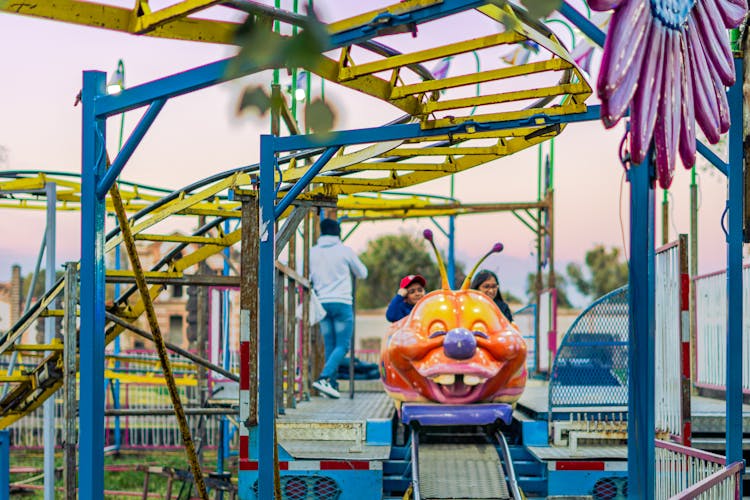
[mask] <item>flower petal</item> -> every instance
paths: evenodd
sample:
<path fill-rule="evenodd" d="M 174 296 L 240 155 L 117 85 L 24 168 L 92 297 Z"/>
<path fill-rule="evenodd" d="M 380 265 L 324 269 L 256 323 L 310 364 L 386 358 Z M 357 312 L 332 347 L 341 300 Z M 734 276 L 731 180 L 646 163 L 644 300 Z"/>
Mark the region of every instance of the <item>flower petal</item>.
<path fill-rule="evenodd" d="M 691 16 L 685 32 L 688 37 L 687 42 L 690 59 L 690 72 L 694 78 L 693 95 L 695 106 L 695 116 L 697 122 L 707 139 L 714 144 L 718 142 L 720 137 L 719 126 L 719 106 L 714 93 L 709 66 L 697 33 L 697 29 Z"/>
<path fill-rule="evenodd" d="M 747 11 L 748 6 L 747 4 L 747 0 L 716 0 L 716 5 L 721 15 L 725 25 L 728 28 L 738 27 L 743 20 Z"/>
<path fill-rule="evenodd" d="M 605 42 L 604 57 L 600 70 L 597 86 L 597 92 L 600 99 L 606 99 L 613 93 L 626 76 L 628 71 L 637 70 L 631 66 L 639 44 L 643 42 L 649 23 L 652 18 L 645 0 L 631 0 L 628 4 L 616 10 L 612 17 L 609 30 Z"/>
<path fill-rule="evenodd" d="M 642 163 L 650 146 L 657 111 L 661 85 L 663 68 L 662 62 L 664 53 L 665 29 L 660 23 L 652 23 L 646 53 L 631 107 L 631 155 L 635 163 Z"/>
<path fill-rule="evenodd" d="M 713 0 L 698 0 L 695 5 L 691 15 L 694 19 L 702 38 L 704 50 L 710 63 L 717 71 L 725 85 L 730 86 L 734 83 L 735 79 L 733 59 L 727 36 L 727 31 L 720 19 L 720 14 Z"/>
<path fill-rule="evenodd" d="M 681 69 L 679 65 L 679 33 L 670 29 L 666 34 L 663 77 L 661 91 L 661 98 L 659 102 L 654 134 L 655 152 L 655 160 L 658 180 L 661 187 L 666 190 L 671 184 L 673 178 L 677 146 L 679 134 L 680 116 L 679 102 L 681 98 Z"/>
<path fill-rule="evenodd" d="M 642 65 L 646 51 L 647 43 L 639 43 L 635 54 L 631 70 L 625 73 L 625 78 L 616 88 L 612 95 L 602 101 L 602 109 L 601 116 L 606 127 L 610 128 L 616 124 L 622 117 L 625 113 L 632 100 L 637 87 Z"/>
<path fill-rule="evenodd" d="M 719 118 L 719 130 L 721 134 L 725 133 L 729 130 L 731 123 L 728 101 L 726 90 L 715 68 L 710 68 L 714 92 L 718 104 Z"/>
<path fill-rule="evenodd" d="M 624 0 L 588 0 L 588 4 L 591 9 L 597 11 L 604 11 L 614 9 L 618 7 L 622 2 Z"/>
<path fill-rule="evenodd" d="M 682 97 L 681 108 L 681 122 L 679 148 L 680 157 L 685 168 L 691 168 L 695 165 L 696 151 L 695 120 L 695 115 L 693 99 L 693 84 L 692 79 L 689 73 L 690 64 L 686 36 L 683 32 L 680 35 L 680 65 L 682 69 L 681 74 L 681 93 Z"/>

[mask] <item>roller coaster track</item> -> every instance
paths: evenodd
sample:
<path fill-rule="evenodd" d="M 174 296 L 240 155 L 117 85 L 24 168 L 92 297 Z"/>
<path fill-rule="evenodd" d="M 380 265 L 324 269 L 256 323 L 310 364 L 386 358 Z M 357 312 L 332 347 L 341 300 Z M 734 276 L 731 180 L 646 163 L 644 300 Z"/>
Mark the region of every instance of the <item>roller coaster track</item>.
<path fill-rule="evenodd" d="M 444 2 L 460 6 L 449 14 L 489 17 L 513 28 L 503 31 L 413 52 L 397 52 L 374 39 L 382 35 L 416 29 L 410 24 L 390 21 L 444 3 L 436 0 L 412 0 L 326 25 L 331 34 L 358 29 L 371 30 L 371 40 L 329 51 L 318 66 L 309 69 L 325 79 L 379 99 L 406 113 L 404 120 L 418 122 L 423 129 L 448 128 L 456 131 L 435 137 L 341 148 L 313 179 L 308 190 L 298 197 L 298 202 L 328 202 L 363 218 L 378 210 L 395 216 L 412 211 L 426 216 L 460 213 L 463 209 L 451 200 L 437 203 L 424 197 L 391 197 L 384 191 L 408 187 L 466 170 L 496 160 L 552 138 L 563 130 L 564 124 L 549 125 L 539 116 L 560 116 L 584 112 L 591 89 L 568 52 L 544 25 L 528 18 L 525 12 L 509 4 L 462 1 Z M 155 298 L 164 288 L 164 279 L 183 277 L 190 268 L 240 241 L 240 228 L 224 233 L 221 222 L 240 217 L 239 204 L 227 195 L 236 188 L 248 194 L 259 167 L 253 165 L 222 173 L 170 193 L 160 189 L 124 183 L 120 185 L 135 240 L 169 242 L 175 246 L 145 276 L 153 281 L 148 292 Z M 98 3 L 69 0 L 34 4 L 0 0 L 0 11 L 26 15 L 149 36 L 230 44 L 237 24 L 192 17 L 210 7 L 238 9 L 289 24 L 299 24 L 301 17 L 250 1 L 187 0 L 152 13 L 147 0 L 138 0 L 133 10 Z M 25 348 L 50 353 L 34 360 L 35 366 L 1 378 L 12 386 L 0 403 L 0 429 L 7 426 L 35 409 L 63 384 L 62 353 L 59 343 Z M 56 182 L 59 209 L 76 210 L 80 202 L 80 184 L 75 177 L 44 173 L 0 172 L 0 208 L 44 208 L 43 190 L 47 182 Z M 62 292 L 64 284 L 61 279 L 0 338 L 0 356 L 15 350 L 25 331 L 40 317 L 61 314 L 52 308 L 54 301 Z M 483 53 L 497 64 L 476 72 L 436 79 L 424 68 L 425 63 L 474 52 Z M 307 171 L 318 151 L 305 151 L 280 159 L 277 180 L 282 197 Z M 127 289 L 107 311 L 132 323 L 142 315 L 145 307 L 133 288 Z M 191 235 L 160 234 L 160 222 L 175 216 L 203 216 L 206 222 Z M 533 61 L 514 66 L 504 63 L 499 55 L 510 47 L 533 43 L 542 49 Z M 105 249 L 111 253 L 123 238 L 118 229 L 107 235 Z M 112 321 L 106 325 L 106 342 L 110 342 L 125 329 Z M 506 122 L 513 125 L 496 131 L 484 128 L 485 123 Z M 107 270 L 108 278 L 133 276 L 129 271 Z M 465 90 L 481 83 L 483 94 L 469 97 Z M 532 74 L 532 82 L 540 87 L 527 89 Z"/>

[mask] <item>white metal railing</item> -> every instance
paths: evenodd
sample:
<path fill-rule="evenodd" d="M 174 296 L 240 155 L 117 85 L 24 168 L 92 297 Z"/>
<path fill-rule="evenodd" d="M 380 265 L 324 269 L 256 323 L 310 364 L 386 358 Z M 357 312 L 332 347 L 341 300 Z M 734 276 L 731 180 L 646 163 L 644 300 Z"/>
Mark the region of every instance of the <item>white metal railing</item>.
<path fill-rule="evenodd" d="M 725 457 L 664 441 L 656 440 L 655 459 L 655 498 L 659 500 L 674 499 L 689 499 L 698 498 L 708 500 L 727 500 L 739 498 L 739 480 L 743 465 L 740 461 L 727 467 Z"/>
<path fill-rule="evenodd" d="M 529 304 L 513 313 L 514 321 L 526 342 L 527 348 L 527 370 L 530 374 L 536 372 L 536 304 Z"/>
<path fill-rule="evenodd" d="M 107 370 L 116 373 L 119 380 L 119 408 L 144 411 L 164 409 L 171 410 L 173 406 L 161 376 L 158 358 L 155 352 L 144 350 L 123 352 L 107 359 Z M 182 446 L 182 439 L 175 415 L 130 415 L 120 417 L 121 445 L 126 448 L 169 448 Z M 9 426 L 13 447 L 42 448 L 43 411 L 41 407 Z M 177 387 L 184 406 L 200 406 L 200 398 L 195 384 L 196 368 L 177 355 L 169 354 L 175 375 L 186 378 L 188 384 Z M 217 432 L 218 418 L 214 416 L 187 415 L 188 423 L 194 434 L 201 425 L 205 428 L 206 440 L 202 446 L 215 447 L 220 440 Z M 64 424 L 61 392 L 55 400 L 56 421 L 56 444 L 62 446 L 63 435 L 61 431 Z M 116 425 L 115 417 L 107 416 L 105 420 L 105 446 L 113 444 Z M 106 377 L 106 409 L 116 408 L 110 378 Z M 153 382 L 147 379 L 153 375 Z"/>
<path fill-rule="evenodd" d="M 727 321 L 726 270 L 694 278 L 696 337 L 695 362 L 696 368 L 695 381 L 696 385 L 711 388 L 724 389 L 726 378 L 726 325 Z M 750 268 L 744 266 L 743 274 L 743 359 L 750 359 L 750 303 Z M 744 363 L 742 375 L 742 386 L 744 391 L 750 391 L 750 364 Z"/>
<path fill-rule="evenodd" d="M 655 307 L 655 418 L 656 430 L 676 436 L 680 436 L 682 425 L 681 362 L 680 364 L 681 302 L 681 286 L 680 245 L 676 243 L 660 248 L 655 257 L 655 286 L 656 290 Z"/>

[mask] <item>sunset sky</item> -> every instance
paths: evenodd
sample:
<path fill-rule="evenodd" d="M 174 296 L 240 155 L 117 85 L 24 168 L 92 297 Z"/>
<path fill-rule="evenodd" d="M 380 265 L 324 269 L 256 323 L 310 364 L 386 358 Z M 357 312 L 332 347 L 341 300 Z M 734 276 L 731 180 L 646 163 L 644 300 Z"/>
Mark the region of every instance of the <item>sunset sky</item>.
<path fill-rule="evenodd" d="M 81 87 L 82 71 L 92 69 L 113 72 L 119 58 L 125 62 L 127 86 L 143 83 L 232 55 L 233 47 L 141 37 L 0 13 L 0 42 L 3 48 L 0 102 L 0 144 L 8 153 L 1 170 L 29 170 L 80 171 L 81 108 L 72 106 Z M 264 73 L 170 100 L 125 169 L 122 179 L 174 189 L 218 172 L 257 161 L 259 154 L 259 134 L 268 132 L 268 119 L 236 118 L 234 111 L 241 88 L 250 82 L 269 84 L 271 73 Z M 628 184 L 624 182 L 617 150 L 623 131 L 622 125 L 606 131 L 599 122 L 570 125 L 555 142 L 556 256 L 559 271 L 569 261 L 582 261 L 586 251 L 598 243 L 621 248 L 628 242 Z M 488 266 L 499 271 L 503 287 L 520 296 L 524 290 L 526 273 L 533 271 L 535 246 L 531 232 L 508 213 L 461 217 L 457 222 L 457 255 L 469 265 L 496 241 L 505 243 L 505 251 L 488 262 Z M 532 201 L 536 197 L 537 151 L 536 147 L 455 176 L 456 196 L 466 203 Z M 721 269 L 725 264 L 725 242 L 720 223 L 726 195 L 726 181 L 718 171 L 707 169 L 703 160 L 700 177 L 700 217 L 699 272 L 704 273 Z M 43 212 L 0 209 L 0 281 L 8 280 L 12 263 L 22 264 L 25 273 L 32 270 L 45 224 Z M 401 115 L 396 108 L 327 83 L 325 94 L 338 111 L 337 129 L 377 126 Z M 689 232 L 689 173 L 680 166 L 669 194 L 673 203 L 670 236 Z M 79 259 L 80 213 L 74 212 L 58 214 L 57 263 Z M 428 220 L 363 224 L 348 241 L 357 250 L 363 250 L 368 240 L 380 234 L 401 231 L 416 232 L 433 224 Z M 315 4 L 324 22 L 350 16 L 356 7 L 332 0 Z M 422 26 L 416 43 L 425 46 L 441 43 L 441 25 Z M 449 194 L 447 179 L 409 189 L 413 192 Z M 115 151 L 120 118 L 108 122 L 109 151 Z M 142 113 L 137 110 L 126 115 L 126 137 Z M 459 18 L 450 26 L 453 31 L 472 30 L 477 27 Z M 368 2 L 368 9 L 393 2 Z M 395 36 L 394 46 L 408 42 L 401 36 Z M 595 86 L 596 67 L 590 83 Z M 281 5 L 291 9 L 291 0 Z M 657 219 L 657 236 L 662 233 Z M 127 7 L 133 2 L 118 2 Z"/>

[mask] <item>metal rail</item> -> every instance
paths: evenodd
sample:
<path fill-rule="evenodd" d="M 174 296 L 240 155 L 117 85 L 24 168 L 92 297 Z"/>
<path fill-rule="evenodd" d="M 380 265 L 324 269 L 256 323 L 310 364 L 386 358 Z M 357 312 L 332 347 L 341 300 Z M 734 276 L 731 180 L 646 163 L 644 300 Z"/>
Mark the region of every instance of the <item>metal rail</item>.
<path fill-rule="evenodd" d="M 507 471 L 507 481 L 511 491 L 514 500 L 522 500 L 524 497 L 521 492 L 516 475 L 509 448 L 507 442 L 503 433 L 499 431 L 495 433 L 495 438 L 500 446 L 504 464 Z"/>

